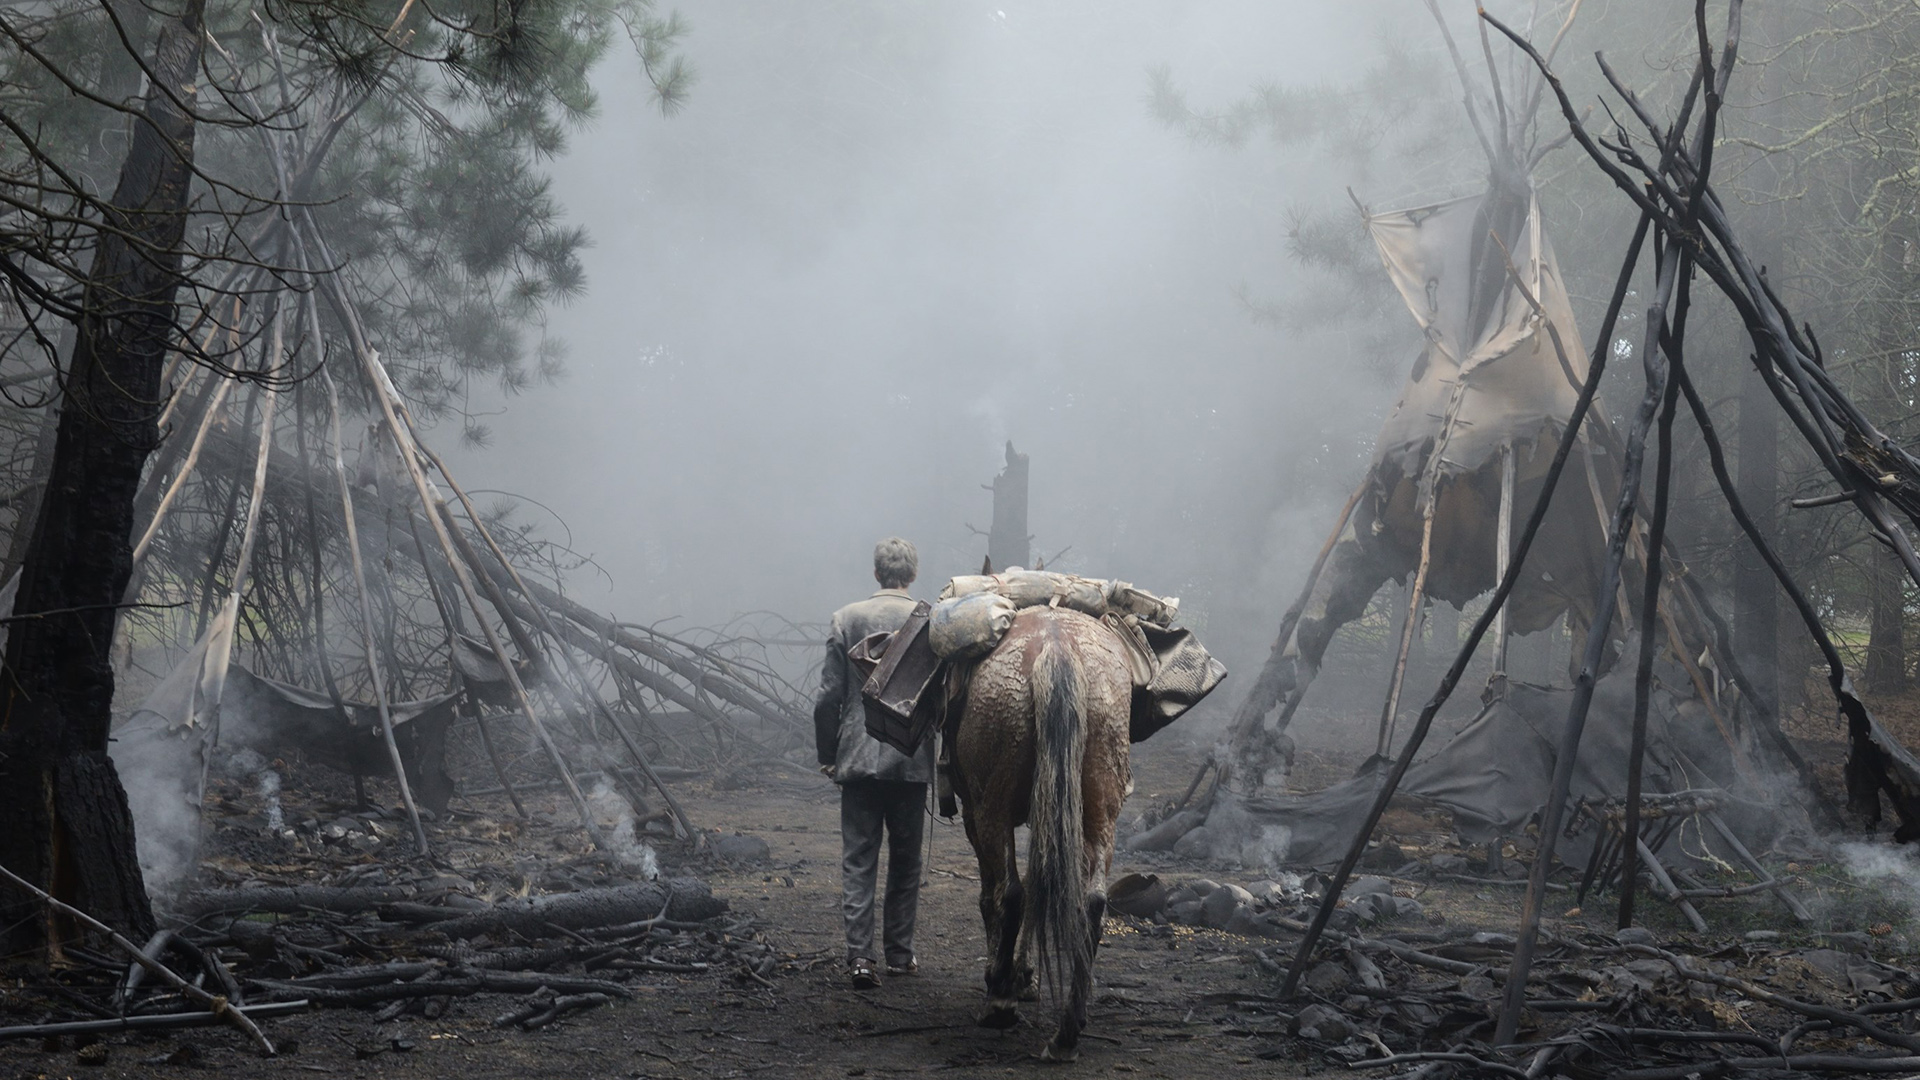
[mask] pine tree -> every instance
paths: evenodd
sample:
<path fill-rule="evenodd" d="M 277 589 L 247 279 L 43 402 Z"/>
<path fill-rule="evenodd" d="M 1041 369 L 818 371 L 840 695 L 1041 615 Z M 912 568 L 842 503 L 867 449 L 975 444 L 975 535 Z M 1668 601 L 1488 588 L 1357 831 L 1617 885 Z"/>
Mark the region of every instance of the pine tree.
<path fill-rule="evenodd" d="M 584 287 L 577 253 L 587 236 L 563 222 L 543 168 L 595 109 L 587 75 L 622 32 L 631 40 L 665 110 L 681 102 L 692 75 L 673 50 L 685 27 L 653 13 L 647 0 L 463 0 L 429 7 L 415 1 L 303 0 L 267 8 L 189 0 L 176 10 L 136 0 L 60 0 L 0 17 L 0 260 L 0 362 L 28 367 L 15 384 L 42 391 L 0 411 L 0 427 L 19 447 L 46 446 L 44 497 L 32 497 L 37 474 L 16 489 L 16 541 L 25 534 L 0 738 L 0 863 L 136 936 L 152 927 L 125 797 L 106 751 L 114 678 L 107 655 L 128 578 L 136 497 L 169 393 L 163 373 L 170 355 L 229 376 L 286 386 L 322 363 L 345 363 L 344 325 L 329 312 L 317 340 L 297 340 L 279 366 L 240 327 L 263 325 L 250 306 L 271 287 L 309 284 L 290 222 L 311 217 L 337 263 L 314 268 L 341 277 L 417 415 L 445 412 L 481 375 L 518 388 L 532 379 L 519 329 Z M 60 941 L 71 932 L 10 895 L 0 899 L 0 946 L 10 953 Z M 536 346 L 536 372 L 554 374 L 554 347 Z M 146 74 L 144 98 L 129 99 Z"/>

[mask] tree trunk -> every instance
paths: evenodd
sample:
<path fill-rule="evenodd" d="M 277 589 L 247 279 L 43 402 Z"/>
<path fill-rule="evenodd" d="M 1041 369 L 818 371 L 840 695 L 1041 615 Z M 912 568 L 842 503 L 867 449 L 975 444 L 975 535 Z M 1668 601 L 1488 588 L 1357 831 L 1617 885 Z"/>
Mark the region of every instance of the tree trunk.
<path fill-rule="evenodd" d="M 1740 398 L 1737 426 L 1736 490 L 1762 535 L 1777 548 L 1782 524 L 1778 477 L 1781 463 L 1778 434 L 1781 409 L 1742 345 L 1728 357 L 1737 373 Z M 1735 538 L 1733 650 L 1760 701 L 1759 706 L 1781 712 L 1779 609 L 1780 590 L 1765 562 L 1745 539 Z M 1749 256 L 1777 290 L 1787 277 L 1788 239 L 1797 224 L 1786 200 L 1774 200 L 1744 211 Z M 1790 122 L 1786 104 L 1793 97 L 1785 63 L 1765 63 L 1753 79 L 1736 81 L 1745 122 L 1763 130 L 1783 130 Z M 1755 5 L 1747 32 L 1757 40 L 1783 41 L 1790 39 L 1790 5 Z M 1789 154 L 1766 154 L 1754 163 L 1753 182 L 1768 191 L 1787 191 L 1794 165 Z M 1792 677 L 1804 681 L 1803 671 Z"/>
<path fill-rule="evenodd" d="M 46 405 L 39 426 L 30 474 L 32 491 L 22 495 L 18 514 L 0 569 L 0 585 L 11 578 L 23 562 L 36 525 L 55 446 L 60 407 L 57 395 Z M 77 171 L 90 192 L 104 191 L 106 184 L 94 182 L 111 168 L 111 153 L 124 151 L 128 138 L 139 119 L 101 111 L 106 122 L 120 129 L 87 141 Z M 102 59 L 98 88 L 100 97 L 117 104 L 131 104 L 140 89 L 142 72 L 134 57 L 124 49 L 111 49 Z M 107 0 L 131 40 L 138 45 L 148 37 L 150 13 L 146 5 L 132 0 Z M 60 355 L 70 354 L 73 342 L 73 327 L 68 323 L 58 336 L 58 354 L 47 359 L 56 365 Z"/>
<path fill-rule="evenodd" d="M 1906 574 L 1896 555 L 1872 544 L 1868 556 L 1868 581 L 1871 603 L 1870 636 L 1864 671 L 1864 681 L 1867 691 L 1878 693 L 1896 692 L 1905 685 L 1904 612 Z"/>
<path fill-rule="evenodd" d="M 1907 339 L 1904 264 L 1908 245 L 1899 231 L 1885 227 L 1877 245 L 1873 304 L 1868 310 L 1869 341 L 1879 375 L 1867 389 L 1870 399 L 1878 399 L 1889 416 L 1907 411 L 1898 388 L 1906 385 L 1909 350 Z M 1864 675 L 1867 690 L 1878 693 L 1896 692 L 1906 684 L 1904 634 L 1906 573 L 1897 556 L 1874 542 L 1867 543 L 1867 580 L 1871 604 L 1870 637 Z"/>
<path fill-rule="evenodd" d="M 1028 524 L 1028 456 L 1017 452 L 1009 440 L 1005 449 L 1006 467 L 993 481 L 993 518 L 989 535 L 989 560 L 995 573 L 1016 566 L 1024 568 L 1032 568 Z"/>
<path fill-rule="evenodd" d="M 83 294 L 47 487 L 25 559 L 15 611 L 46 616 L 13 625 L 5 655 L 9 674 L 0 726 L 0 863 L 134 938 L 148 937 L 155 925 L 135 853 L 132 821 L 124 791 L 106 751 L 114 682 L 110 659 L 116 611 L 130 574 L 133 504 L 144 463 L 156 443 L 162 364 L 175 324 L 174 298 L 191 184 L 194 120 L 175 100 L 191 100 L 201 57 L 204 0 L 187 0 L 183 14 L 162 26 L 151 66 L 155 79 L 134 129 Z M 0 953 L 17 954 L 59 942 L 76 931 L 47 914 L 36 900 L 10 893 L 0 897 Z"/>
<path fill-rule="evenodd" d="M 1779 706 L 1777 586 L 1768 567 L 1750 544 L 1738 543 L 1734 571 L 1734 646 L 1739 662 L 1762 701 L 1762 708 L 1774 709 Z M 1759 374 L 1749 367 L 1741 373 L 1736 484 L 1740 497 L 1769 541 L 1777 538 L 1778 406 Z"/>

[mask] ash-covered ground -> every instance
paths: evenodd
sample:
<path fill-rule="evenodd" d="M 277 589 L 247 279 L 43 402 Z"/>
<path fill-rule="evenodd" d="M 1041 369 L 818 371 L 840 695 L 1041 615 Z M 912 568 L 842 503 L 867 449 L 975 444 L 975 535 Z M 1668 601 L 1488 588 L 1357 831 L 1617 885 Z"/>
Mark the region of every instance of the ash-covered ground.
<path fill-rule="evenodd" d="M 0 1075 L 57 1076 L 625 1077 L 858 1076 L 928 1072 L 999 1076 L 1032 1068 L 1055 1019 L 1048 1002 L 1025 1005 L 1022 1025 L 1005 1033 L 975 1027 L 985 955 L 973 856 L 957 823 L 936 822 L 921 914 L 920 972 L 862 993 L 849 988 L 840 964 L 837 789 L 799 766 L 733 767 L 680 776 L 671 785 L 707 838 L 701 849 L 640 830 L 614 860 L 592 851 L 565 798 L 552 788 L 522 794 L 533 820 L 520 823 L 504 795 L 456 797 L 449 815 L 429 825 L 437 863 L 408 859 L 405 818 L 396 810 L 356 810 L 346 777 L 285 760 L 277 793 L 246 777 L 215 784 L 201 891 L 308 885 L 395 890 L 390 901 L 353 914 L 205 912 L 188 925 L 254 1003 L 366 984 L 337 974 L 398 964 L 388 985 L 423 976 L 451 980 L 447 994 L 341 1003 L 261 1023 L 283 1054 L 267 1059 L 228 1027 L 0 1043 Z M 1455 842 L 1445 817 L 1396 808 L 1366 869 L 1373 894 L 1324 946 L 1297 1001 L 1274 997 L 1317 886 L 1312 874 L 1188 863 L 1164 853 L 1119 851 L 1113 874 L 1155 875 L 1170 896 L 1153 915 L 1111 917 L 1096 970 L 1098 989 L 1081 1058 L 1060 1075 L 1297 1075 L 1385 1055 L 1484 1043 L 1518 914 L 1525 841 L 1497 867 Z M 1793 862 L 1762 854 L 1816 915 L 1802 926 L 1766 894 L 1697 901 L 1711 928 L 1697 935 L 1668 903 L 1643 896 L 1644 937 L 1615 938 L 1611 892 L 1576 908 L 1569 892 L 1554 892 L 1534 996 L 1555 1004 L 1529 1015 L 1528 1038 L 1663 1028 L 1777 1034 L 1807 1019 L 1723 981 L 1746 980 L 1797 1000 L 1854 1010 L 1913 997 L 1912 866 L 1895 853 L 1836 848 L 1832 860 Z M 479 913 L 531 896 L 562 896 L 631 885 L 654 874 L 700 878 L 727 910 L 707 920 L 448 939 L 433 908 Z M 124 958 L 78 956 L 62 971 L 23 974 L 0 1001 L 9 1025 L 88 1015 L 79 1000 L 114 982 Z M 1202 738 L 1177 730 L 1136 748 L 1133 814 L 1179 799 L 1206 753 Z M 1597 1075 L 1674 1060 L 1663 1042 L 1631 1040 L 1569 1056 L 1562 1075 Z M 1794 1035 L 1794 1053 L 1856 1053 L 1866 1045 L 1857 1032 L 1814 1025 Z M 500 988 L 465 994 L 452 972 L 483 969 L 488 954 L 532 966 Z M 1344 776 L 1358 759 L 1308 742 L 1297 776 Z M 558 998 L 590 996 L 602 996 L 540 1024 L 500 1022 Z M 1670 951 L 1724 982 L 1680 978 L 1658 951 Z M 604 797 L 605 826 L 618 836 L 624 814 Z M 391 785 L 373 782 L 372 802 L 393 803 Z"/>

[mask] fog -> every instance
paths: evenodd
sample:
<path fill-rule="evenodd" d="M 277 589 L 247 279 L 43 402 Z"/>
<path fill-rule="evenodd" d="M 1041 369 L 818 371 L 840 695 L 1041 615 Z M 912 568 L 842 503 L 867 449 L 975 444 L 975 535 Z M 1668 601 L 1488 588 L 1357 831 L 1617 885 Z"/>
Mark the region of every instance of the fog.
<path fill-rule="evenodd" d="M 812 622 L 869 591 L 872 542 L 899 533 L 921 549 L 921 596 L 982 561 L 994 477 L 1007 439 L 1032 457 L 1032 548 L 1062 570 L 1122 578 L 1183 599 L 1183 615 L 1245 682 L 1353 482 L 1406 365 L 1361 365 L 1338 334 L 1288 333 L 1260 321 L 1236 294 L 1285 295 L 1303 276 L 1284 253 L 1289 209 L 1346 207 L 1350 171 L 1259 139 L 1241 148 L 1202 145 L 1153 119 L 1148 72 L 1163 64 L 1196 102 L 1225 103 L 1263 82 L 1309 85 L 1352 79 L 1388 25 L 1420 18 L 1417 45 L 1438 45 L 1419 4 L 1068 2 L 753 4 L 682 1 L 698 82 L 682 112 L 663 119 L 648 100 L 637 62 L 617 49 L 598 74 L 603 113 L 553 165 L 558 196 L 592 235 L 588 293 L 550 318 L 570 348 L 563 380 L 499 402 L 480 393 L 471 406 L 493 433 L 490 448 L 461 451 L 458 467 L 468 484 L 535 498 L 568 526 L 527 505 L 518 517 L 594 560 L 567 582 L 573 596 L 628 620 L 714 624 L 754 609 Z M 1379 189 L 1360 193 L 1380 205 L 1452 193 Z M 1418 342 L 1407 320 L 1405 359 Z"/>

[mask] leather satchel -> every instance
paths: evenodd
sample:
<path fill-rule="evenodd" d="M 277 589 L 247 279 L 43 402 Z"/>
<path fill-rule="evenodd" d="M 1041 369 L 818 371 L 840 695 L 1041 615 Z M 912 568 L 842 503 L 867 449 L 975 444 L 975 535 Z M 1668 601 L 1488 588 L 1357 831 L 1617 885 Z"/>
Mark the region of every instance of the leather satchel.
<path fill-rule="evenodd" d="M 927 635 L 932 606 L 924 601 L 917 603 L 905 623 L 891 635 L 869 635 L 848 652 L 857 669 L 870 661 L 874 665 L 861 690 L 868 734 L 908 756 L 913 756 L 936 728 L 942 712 L 943 693 L 929 691 L 940 686 L 943 663 L 933 651 Z"/>

